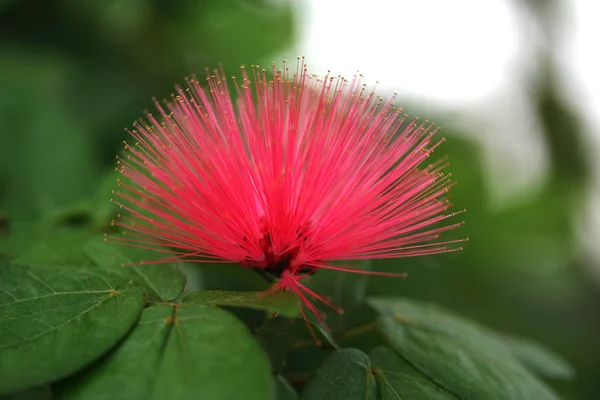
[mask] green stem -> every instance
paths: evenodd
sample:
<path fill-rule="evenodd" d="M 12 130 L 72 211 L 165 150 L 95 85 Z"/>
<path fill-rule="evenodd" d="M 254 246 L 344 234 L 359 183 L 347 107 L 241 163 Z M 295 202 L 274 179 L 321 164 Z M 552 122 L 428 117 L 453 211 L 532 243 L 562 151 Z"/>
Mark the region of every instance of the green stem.
<path fill-rule="evenodd" d="M 363 325 L 358 326 L 340 334 L 335 340 L 336 342 L 340 342 L 375 331 L 377 328 L 377 322 L 371 322 L 371 323 Z M 293 346 L 294 349 L 298 349 L 315 346 L 314 340 L 310 339 L 303 339 L 295 342 Z"/>
<path fill-rule="evenodd" d="M 274 275 L 260 268 L 252 268 L 256 273 L 264 279 L 267 283 L 272 284 L 273 282 L 277 281 L 278 278 Z"/>
<path fill-rule="evenodd" d="M 341 342 L 349 339 L 369 333 L 375 331 L 377 328 L 377 322 L 371 322 L 371 323 L 363 325 L 358 326 L 347 331 L 342 333 L 336 340 Z"/>

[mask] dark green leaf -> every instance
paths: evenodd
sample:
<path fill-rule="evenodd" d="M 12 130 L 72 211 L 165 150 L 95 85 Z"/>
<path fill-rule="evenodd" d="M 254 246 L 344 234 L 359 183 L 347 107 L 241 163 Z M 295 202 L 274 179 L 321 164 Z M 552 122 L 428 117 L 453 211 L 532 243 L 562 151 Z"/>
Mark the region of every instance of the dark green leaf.
<path fill-rule="evenodd" d="M 560 379 L 569 379 L 574 377 L 575 373 L 574 369 L 568 362 L 558 355 L 547 349 L 541 345 L 527 339 L 519 338 L 506 338 L 507 344 L 512 351 L 515 357 L 519 359 L 524 365 L 533 371 L 545 377 Z"/>
<path fill-rule="evenodd" d="M 221 306 L 245 307 L 268 311 L 281 314 L 290 317 L 294 317 L 299 315 L 299 306 L 297 298 L 293 293 L 287 292 L 266 293 L 256 292 L 213 291 L 203 291 L 190 294 L 184 298 L 184 303 L 207 304 Z"/>
<path fill-rule="evenodd" d="M 266 400 L 275 397 L 269 361 L 245 326 L 231 314 L 216 307 L 192 304 L 184 304 L 177 313 L 174 325 L 165 348 L 155 384 L 154 399 L 187 399 L 192 398 L 221 400 L 242 398 L 249 400 Z"/>
<path fill-rule="evenodd" d="M 313 315 L 306 313 L 306 320 L 299 320 L 299 321 L 303 327 L 298 329 L 300 338 L 304 338 L 305 343 L 310 341 L 316 345 L 332 348 L 337 348 L 339 347 L 330 330 L 319 323 Z M 318 342 L 315 342 L 315 335 L 318 340 Z"/>
<path fill-rule="evenodd" d="M 270 318 L 261 325 L 256 334 L 258 340 L 267 354 L 275 371 L 280 371 L 284 366 L 287 355 L 299 336 L 298 331 L 299 324 L 303 324 L 301 320 L 285 318 Z"/>
<path fill-rule="evenodd" d="M 333 400 L 352 400 L 356 399 L 365 400 L 377 400 L 377 384 L 373 372 L 372 366 L 368 356 L 359 350 L 353 349 L 339 349 L 330 355 L 313 374 L 307 383 L 303 391 L 301 398 L 303 400 L 320 400 L 324 399 Z"/>
<path fill-rule="evenodd" d="M 383 400 L 408 399 L 447 400 L 457 399 L 456 398 L 433 382 L 429 378 L 418 371 L 390 349 L 382 347 L 378 347 L 369 353 L 369 357 L 373 366 L 373 372 L 378 382 L 380 397 Z"/>
<path fill-rule="evenodd" d="M 423 399 L 432 400 L 454 400 L 453 396 L 416 370 L 390 349 L 380 347 L 373 350 L 369 356 L 357 349 L 341 349 L 337 350 L 323 362 L 310 378 L 302 395 L 302 399 L 320 399 L 361 400 L 365 399 L 382 400 L 410 399 L 415 400 Z"/>
<path fill-rule="evenodd" d="M 284 369 L 281 373 L 286 376 L 290 382 L 294 382 L 294 386 L 301 386 L 307 379 L 319 366 L 325 359 L 330 354 L 330 350 L 327 350 L 321 347 L 309 346 L 310 347 L 295 348 L 288 354 L 286 361 L 286 365 Z"/>
<path fill-rule="evenodd" d="M 0 393 L 8 393 L 26 387 L 50 382 L 74 372 L 99 357 L 123 337 L 137 320 L 143 306 L 143 294 L 138 288 L 129 286 L 127 281 L 118 275 L 101 274 L 91 269 L 81 269 L 54 267 L 14 265 L 0 266 Z"/>
<path fill-rule="evenodd" d="M 277 388 L 277 400 L 298 400 L 299 397 L 297 393 L 289 384 L 284 378 L 280 376 L 276 376 L 275 380 Z"/>
<path fill-rule="evenodd" d="M 12 393 L 6 396 L 2 396 L 0 399 L 3 400 L 52 400 L 53 394 L 49 386 L 43 385 L 29 388 L 18 392 Z"/>
<path fill-rule="evenodd" d="M 0 11 L 2 11 L 2 9 L 10 4 L 13 0 L 0 0 Z"/>
<path fill-rule="evenodd" d="M 150 264 L 144 265 L 143 262 L 151 261 L 165 256 L 166 253 L 156 252 L 125 246 L 119 246 L 112 243 L 105 243 L 100 239 L 89 242 L 85 248 L 86 253 L 99 265 L 104 268 L 118 273 L 131 279 L 146 289 L 150 300 L 157 301 L 168 301 L 173 300 L 181 294 L 185 286 L 185 276 L 176 264 Z"/>
<path fill-rule="evenodd" d="M 342 308 L 350 314 L 352 314 L 352 310 L 363 304 L 371 275 L 357 273 L 333 271 L 336 275 L 336 278 L 333 282 L 333 300 L 335 304 Z M 347 268 L 353 266 L 363 271 L 372 271 L 371 260 L 361 260 L 353 262 L 338 262 L 334 265 L 339 265 Z"/>
<path fill-rule="evenodd" d="M 368 301 L 380 314 L 379 322 L 381 331 L 392 347 L 420 371 L 444 388 L 462 399 L 499 399 L 523 400 L 532 399 L 541 400 L 558 398 L 546 386 L 520 364 L 497 335 L 473 323 L 454 316 L 432 305 L 400 299 L 373 298 Z"/>
<path fill-rule="evenodd" d="M 512 356 L 521 362 L 524 366 L 545 377 L 567 379 L 575 374 L 573 367 L 561 357 L 540 345 L 527 339 L 508 337 L 464 319 L 431 305 L 425 306 L 421 303 L 396 300 L 396 304 L 400 315 L 404 318 L 430 328 L 438 330 L 454 336 L 471 338 L 471 346 L 477 346 L 487 352 L 492 352 L 499 357 Z M 375 308 L 382 312 L 382 303 L 375 301 L 372 305 L 379 304 Z"/>
<path fill-rule="evenodd" d="M 99 363 L 77 375 L 55 386 L 54 390 L 59 398 L 72 399 L 150 399 L 152 392 L 152 383 L 156 378 L 166 343 L 173 326 L 172 322 L 174 313 L 173 306 L 159 304 L 145 309 L 139 322 L 123 343 Z"/>
<path fill-rule="evenodd" d="M 329 300 L 337 307 L 343 309 L 344 313 L 341 315 L 334 310 L 321 304 L 320 308 L 327 316 L 327 326 L 335 332 L 340 332 L 358 324 L 360 321 L 361 312 L 360 308 L 364 305 L 364 299 L 371 275 L 331 270 L 323 270 L 315 274 L 309 285 L 311 289 L 317 293 L 329 296 Z M 364 271 L 371 271 L 371 264 L 370 260 L 361 260 L 359 261 L 339 261 L 331 264 L 346 268 L 354 268 Z"/>
<path fill-rule="evenodd" d="M 94 368 L 60 384 L 54 389 L 63 399 L 113 399 L 117 398 L 166 400 L 195 398 L 202 399 L 238 399 L 242 390 L 244 399 L 264 400 L 273 398 L 274 393 L 268 361 L 244 325 L 232 315 L 215 307 L 192 304 L 185 304 L 175 311 L 171 306 L 160 304 L 145 309 L 140 322 L 127 338 L 124 343 Z"/>
<path fill-rule="evenodd" d="M 267 319 L 257 330 L 256 335 L 263 348 L 269 357 L 274 371 L 279 372 L 285 368 L 288 355 L 295 350 L 321 346 L 324 348 L 339 348 L 331 335 L 325 331 L 313 321 L 309 321 L 314 334 L 318 337 L 319 344 L 315 339 L 309 330 L 306 321 L 300 318 L 280 318 Z"/>

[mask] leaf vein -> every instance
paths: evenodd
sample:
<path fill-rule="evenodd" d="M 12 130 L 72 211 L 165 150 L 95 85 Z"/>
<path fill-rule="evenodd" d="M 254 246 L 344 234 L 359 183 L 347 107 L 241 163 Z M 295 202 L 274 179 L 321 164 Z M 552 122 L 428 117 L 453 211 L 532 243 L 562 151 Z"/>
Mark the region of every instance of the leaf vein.
<path fill-rule="evenodd" d="M 63 322 L 60 324 L 55 326 L 51 329 L 46 330 L 19 342 L 8 344 L 9 345 L 0 346 L 0 350 L 11 347 L 15 346 L 35 340 L 53 331 L 57 330 L 73 321 L 103 304 L 114 296 L 110 295 L 95 303 L 95 304 Z"/>
<path fill-rule="evenodd" d="M 0 290 L 5 293 L 9 296 L 15 300 L 19 299 L 18 298 L 8 291 L 3 288 L 0 287 Z"/>
<path fill-rule="evenodd" d="M 30 271 L 27 271 L 27 274 L 34 279 L 43 285 L 54 293 L 58 293 L 57 292 L 55 289 L 42 279 L 37 276 Z"/>
<path fill-rule="evenodd" d="M 48 298 L 57 296 L 70 295 L 94 294 L 107 294 L 111 293 L 111 290 L 90 290 L 86 291 L 77 291 L 61 292 L 57 292 L 45 295 L 18 299 L 10 303 L 0 304 L 0 308 L 10 306 L 14 304 Z"/>

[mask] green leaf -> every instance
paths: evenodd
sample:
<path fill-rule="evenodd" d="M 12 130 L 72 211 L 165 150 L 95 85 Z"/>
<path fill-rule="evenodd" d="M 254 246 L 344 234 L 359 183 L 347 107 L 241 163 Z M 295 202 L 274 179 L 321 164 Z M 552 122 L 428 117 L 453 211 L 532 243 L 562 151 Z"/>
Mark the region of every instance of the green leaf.
<path fill-rule="evenodd" d="M 88 266 L 93 264 L 91 259 L 84 251 L 85 244 L 95 237 L 100 239 L 101 236 L 84 230 L 64 229 L 49 230 L 27 250 L 23 251 L 21 255 L 16 258 L 13 262 L 28 265 L 59 266 Z"/>
<path fill-rule="evenodd" d="M 308 329 L 306 321 L 300 318 L 283 318 L 279 317 L 266 320 L 257 330 L 256 335 L 259 342 L 269 357 L 274 371 L 278 372 L 286 368 L 287 358 L 294 350 L 312 347 L 320 347 Z M 315 322 L 308 320 L 314 333 L 324 348 L 339 348 L 333 337 Z"/>
<path fill-rule="evenodd" d="M 256 292 L 218 291 L 203 291 L 190 294 L 183 298 L 183 302 L 187 303 L 208 304 L 220 306 L 239 307 L 244 307 L 267 311 L 289 317 L 297 317 L 300 313 L 300 305 L 296 296 L 290 292 L 278 292 L 274 293 Z M 332 347 L 337 347 L 336 343 L 329 333 L 324 330 L 314 319 L 311 315 L 307 315 L 313 330 L 320 340 L 327 343 Z M 290 321 L 293 324 L 298 323 L 302 326 L 297 328 L 304 330 L 305 322 L 298 320 Z M 306 329 L 306 335 L 312 342 L 313 338 Z M 276 358 L 283 357 L 282 353 L 276 356 Z M 302 332 L 296 335 L 295 338 L 299 338 Z M 279 364 L 276 359 L 274 365 Z M 282 326 L 286 322 L 281 322 Z"/>
<path fill-rule="evenodd" d="M 0 400 L 51 400 L 53 395 L 53 394 L 49 386 L 43 385 L 44 386 L 39 386 L 28 388 L 24 390 L 18 392 L 12 393 L 6 396 L 2 396 Z"/>
<path fill-rule="evenodd" d="M 275 380 L 277 388 L 277 400 L 298 400 L 299 397 L 297 393 L 284 378 L 280 376 L 276 376 Z"/>
<path fill-rule="evenodd" d="M 356 349 L 339 349 L 332 353 L 318 368 L 309 379 L 303 391 L 301 398 L 303 400 L 320 400 L 324 399 L 333 400 L 351 400 L 355 399 L 366 400 L 373 400 L 377 399 L 377 384 L 373 372 L 370 360 L 366 354 Z"/>
<path fill-rule="evenodd" d="M 357 349 L 338 349 L 324 361 L 309 379 L 302 394 L 302 400 L 318 399 L 363 400 L 390 400 L 403 399 L 452 400 L 456 398 L 416 370 L 400 357 L 388 348 L 378 347 L 368 355 Z"/>
<path fill-rule="evenodd" d="M 499 399 L 523 400 L 532 399 L 541 400 L 557 398 L 550 390 L 521 364 L 496 334 L 471 322 L 452 315 L 432 305 L 395 298 L 371 298 L 368 303 L 380 313 L 379 321 L 380 329 L 392 347 L 420 371 L 447 390 L 462 399 Z"/>
<path fill-rule="evenodd" d="M 371 276 L 367 274 L 363 274 L 330 270 L 325 269 L 314 275 L 309 285 L 312 290 L 320 294 L 325 294 L 329 296 L 329 300 L 336 306 L 344 310 L 342 316 L 334 310 L 324 305 L 320 305 L 320 309 L 327 315 L 327 326 L 335 332 L 341 332 L 360 323 L 361 311 L 361 307 L 364 307 L 364 300 Z M 338 261 L 331 264 L 346 268 L 354 268 L 358 270 L 367 271 L 371 271 L 371 264 L 370 260 L 362 260 L 358 261 L 353 260 L 349 261 Z"/>
<path fill-rule="evenodd" d="M 435 329 L 442 330 L 449 335 L 471 337 L 471 346 L 477 346 L 488 352 L 492 351 L 498 357 L 513 357 L 527 368 L 545 377 L 565 379 L 573 377 L 575 372 L 572 366 L 560 356 L 539 344 L 524 338 L 517 338 L 503 335 L 464 319 L 431 305 L 426 305 L 412 301 L 395 300 L 398 310 L 402 317 L 431 327 L 435 324 Z M 381 311 L 381 305 L 374 307 Z M 373 302 L 380 304 L 377 299 Z"/>
<path fill-rule="evenodd" d="M 527 339 L 507 337 L 506 340 L 507 344 L 514 355 L 518 359 L 529 369 L 547 378 L 566 379 L 572 379 L 575 375 L 575 370 L 567 361 L 555 353 L 539 344 Z"/>
<path fill-rule="evenodd" d="M 369 357 L 373 365 L 373 372 L 376 378 L 379 388 L 380 397 L 382 400 L 405 399 L 449 400 L 456 399 L 455 397 L 432 381 L 409 364 L 392 350 L 384 347 L 378 347 L 369 352 Z"/>
<path fill-rule="evenodd" d="M 20 389 L 53 381 L 77 371 L 107 351 L 125 335 L 137 320 L 143 307 L 143 292 L 137 288 L 129 286 L 127 281 L 116 275 L 104 274 L 88 269 L 81 269 L 39 266 L 34 267 L 14 264 L 0 266 L 0 394 L 12 392 Z"/>
<path fill-rule="evenodd" d="M 265 293 L 257 292 L 216 291 L 203 291 L 190 294 L 183 299 L 184 303 L 207 304 L 221 306 L 244 307 L 273 312 L 290 317 L 294 317 L 299 315 L 299 304 L 295 294 L 288 292 Z"/>
<path fill-rule="evenodd" d="M 120 246 L 110 243 L 105 243 L 100 239 L 89 242 L 85 247 L 86 252 L 99 266 L 127 277 L 146 289 L 150 300 L 155 301 L 170 301 L 176 299 L 184 290 L 186 278 L 178 266 L 174 264 L 150 264 L 144 265 L 143 262 L 155 260 L 165 256 L 165 253 L 151 251 L 125 246 Z"/>
<path fill-rule="evenodd" d="M 266 400 L 274 397 L 274 388 L 272 382 L 269 361 L 245 326 L 231 314 L 216 307 L 191 304 L 184 304 L 177 312 L 175 324 L 165 349 L 155 388 L 155 399 L 186 399 L 190 398 L 213 399 L 239 399 L 241 389 L 245 400 Z"/>
<path fill-rule="evenodd" d="M 269 357 L 274 371 L 281 371 L 284 367 L 286 358 L 289 352 L 298 338 L 299 334 L 298 329 L 299 325 L 304 323 L 298 320 L 286 318 L 271 318 L 264 322 L 259 328 L 256 334 L 258 340 Z"/>
<path fill-rule="evenodd" d="M 2 11 L 4 7 L 8 6 L 13 0 L 0 0 L 0 11 Z"/>
<path fill-rule="evenodd" d="M 333 283 L 333 300 L 335 304 L 352 314 L 351 311 L 363 304 L 371 275 L 347 272 L 333 271 L 336 275 L 336 278 Z M 372 265 L 371 260 L 362 260 L 358 261 L 353 261 L 337 262 L 333 264 L 345 267 L 354 266 L 362 271 L 372 271 Z"/>
<path fill-rule="evenodd" d="M 174 311 L 171 305 L 158 304 L 145 309 L 139 322 L 122 344 L 99 363 L 77 375 L 52 387 L 61 399 L 114 399 L 118 398 L 135 399 L 142 399 L 151 398 L 152 384 L 156 378 L 164 349 L 172 329 Z"/>
<path fill-rule="evenodd" d="M 238 399 L 242 389 L 244 400 L 264 400 L 273 398 L 274 392 L 268 360 L 246 327 L 231 314 L 216 307 L 193 304 L 185 304 L 179 308 L 158 304 L 145 309 L 140 322 L 120 347 L 93 368 L 56 386 L 55 391 L 64 399 L 113 399 L 117 398 L 166 400 L 195 398 L 202 399 Z"/>

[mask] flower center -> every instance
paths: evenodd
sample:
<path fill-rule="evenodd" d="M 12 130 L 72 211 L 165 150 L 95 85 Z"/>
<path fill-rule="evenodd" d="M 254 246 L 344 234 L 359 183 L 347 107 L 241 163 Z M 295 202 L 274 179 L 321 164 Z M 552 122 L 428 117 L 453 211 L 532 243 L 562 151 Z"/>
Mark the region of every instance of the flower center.
<path fill-rule="evenodd" d="M 301 274 L 310 275 L 315 272 L 315 268 L 307 266 L 299 265 L 295 262 L 303 245 L 307 240 L 306 235 L 303 235 L 299 227 L 296 231 L 297 236 L 295 241 L 287 246 L 287 250 L 283 253 L 279 252 L 275 252 L 273 247 L 272 236 L 267 227 L 263 226 L 259 243 L 264 255 L 264 260 L 260 261 L 255 261 L 248 258 L 240 263 L 242 266 L 255 269 L 260 275 L 271 281 L 279 280 L 286 271 L 295 275 Z"/>

